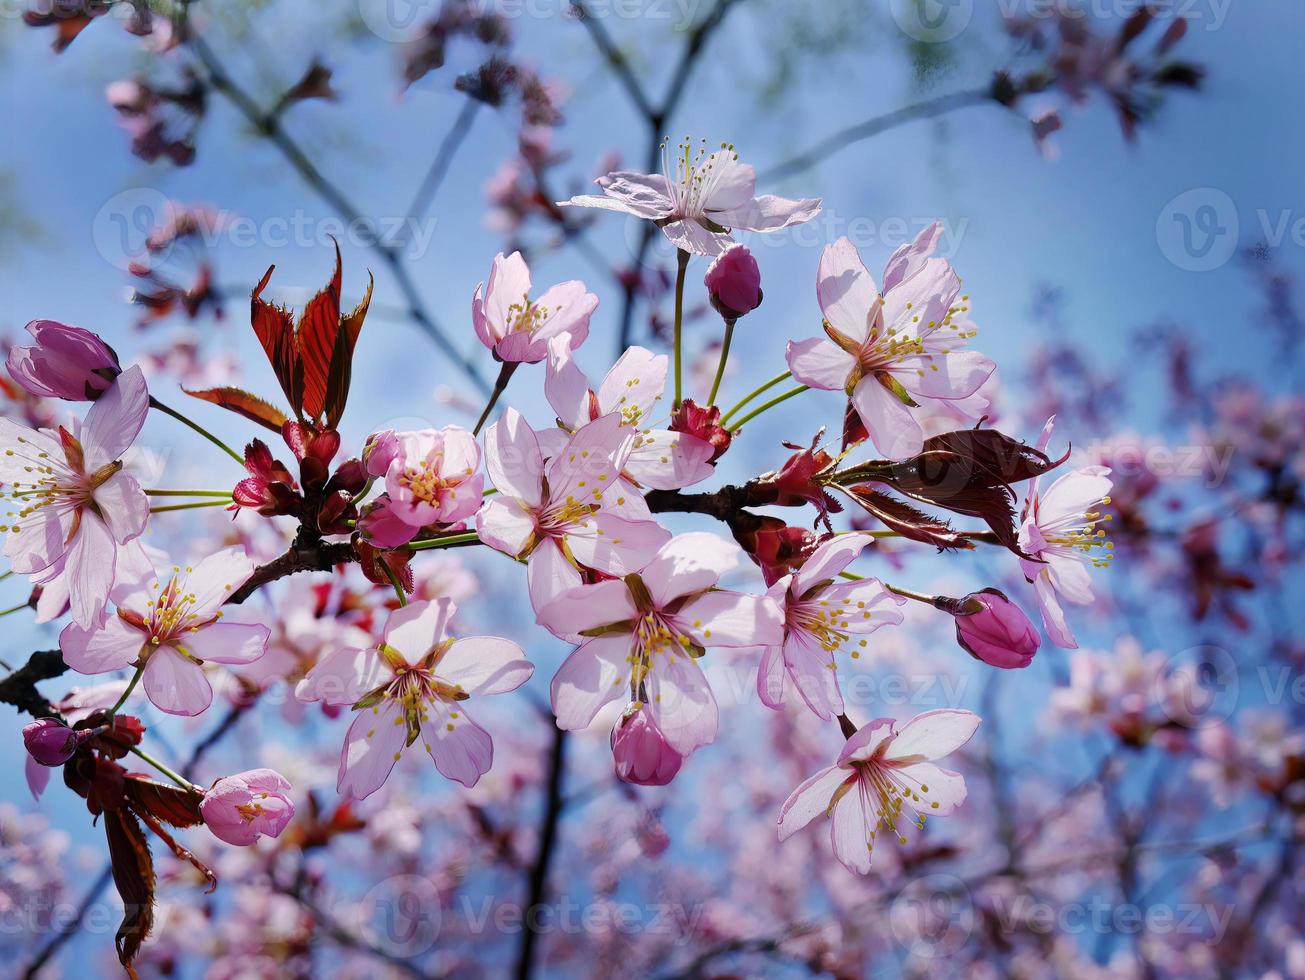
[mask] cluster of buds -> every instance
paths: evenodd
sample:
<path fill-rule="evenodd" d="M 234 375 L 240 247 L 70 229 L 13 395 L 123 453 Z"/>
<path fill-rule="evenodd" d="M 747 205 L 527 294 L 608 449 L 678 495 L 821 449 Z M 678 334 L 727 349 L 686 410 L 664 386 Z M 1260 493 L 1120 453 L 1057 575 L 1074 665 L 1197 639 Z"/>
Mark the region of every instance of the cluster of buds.
<path fill-rule="evenodd" d="M 282 437 L 298 462 L 299 476 L 297 482 L 285 464 L 276 459 L 264 441 L 255 439 L 245 448 L 245 465 L 249 475 L 237 484 L 233 491 L 234 507 L 250 508 L 265 516 L 296 516 L 322 534 L 348 534 L 358 515 L 353 499 L 367 484 L 367 474 L 362 461 L 356 458 L 345 459 L 333 472 L 330 466 L 340 448 L 340 435 L 332 430 L 319 431 L 307 424 L 288 420 L 282 427 Z"/>

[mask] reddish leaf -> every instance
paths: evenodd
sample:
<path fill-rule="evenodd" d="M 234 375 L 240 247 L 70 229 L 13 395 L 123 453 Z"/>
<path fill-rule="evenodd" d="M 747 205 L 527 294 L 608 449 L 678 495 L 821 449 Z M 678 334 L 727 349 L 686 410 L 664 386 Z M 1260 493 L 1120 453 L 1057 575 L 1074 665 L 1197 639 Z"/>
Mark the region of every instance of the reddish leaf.
<path fill-rule="evenodd" d="M 115 885 L 124 904 L 124 916 L 115 936 L 115 942 L 120 962 L 132 977 L 136 976 L 132 963 L 140 947 L 153 926 L 155 878 L 152 857 L 140 823 L 125 809 L 106 811 L 103 816 Z"/>
<path fill-rule="evenodd" d="M 259 397 L 236 387 L 219 387 L 199 391 L 183 389 L 189 395 L 227 409 L 279 433 L 288 417 L 274 406 Z"/>
<path fill-rule="evenodd" d="M 251 323 L 278 380 L 293 410 L 298 414 L 303 400 L 303 371 L 298 354 L 293 319 L 287 308 L 264 301 L 261 296 L 275 268 L 272 264 L 251 295 Z"/>
<path fill-rule="evenodd" d="M 910 539 L 934 545 L 941 550 L 954 549 L 968 550 L 974 547 L 973 543 L 962 537 L 945 521 L 927 514 L 883 492 L 866 485 L 849 488 L 849 493 L 871 515 L 893 530 Z"/>
<path fill-rule="evenodd" d="M 187 827 L 199 825 L 204 821 L 199 807 L 204 795 L 196 790 L 186 790 L 131 773 L 125 780 L 125 794 L 133 809 L 143 815 L 147 815 L 177 827 Z"/>
<path fill-rule="evenodd" d="M 327 396 L 327 384 L 336 355 L 341 332 L 340 302 L 342 279 L 342 261 L 337 243 L 335 271 L 328 285 L 308 302 L 300 318 L 297 334 L 298 355 L 303 365 L 303 412 L 314 420 L 324 415 Z"/>
<path fill-rule="evenodd" d="M 205 877 L 209 884 L 208 893 L 215 891 L 218 883 L 215 873 L 196 857 L 190 850 L 179 843 L 151 816 L 140 812 L 139 817 L 159 839 L 163 841 L 177 858 L 190 864 Z"/>

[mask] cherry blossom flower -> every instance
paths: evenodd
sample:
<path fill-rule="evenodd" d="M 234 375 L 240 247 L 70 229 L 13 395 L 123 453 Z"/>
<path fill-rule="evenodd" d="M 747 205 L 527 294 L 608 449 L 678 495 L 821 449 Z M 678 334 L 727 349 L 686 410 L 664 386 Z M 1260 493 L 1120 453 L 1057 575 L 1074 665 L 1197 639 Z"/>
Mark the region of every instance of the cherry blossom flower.
<path fill-rule="evenodd" d="M 905 845 L 905 821 L 923 830 L 927 816 L 950 815 L 967 797 L 963 776 L 935 765 L 935 761 L 959 749 L 972 737 L 981 719 L 967 710 L 940 709 L 919 714 L 898 731 L 892 718 L 879 718 L 858 729 L 845 745 L 835 766 L 822 770 L 802 783 L 781 807 L 778 825 L 781 842 L 823 813 L 830 817 L 832 845 L 837 860 L 854 873 L 868 874 L 878 827 L 884 827 Z"/>
<path fill-rule="evenodd" d="M 773 708 L 782 708 L 788 677 L 815 715 L 827 720 L 845 711 L 837 677 L 836 655 L 844 652 L 857 660 L 869 643 L 864 637 L 885 625 L 902 623 L 903 615 L 896 607 L 906 601 L 887 591 L 877 579 L 843 580 L 839 575 L 874 540 L 865 534 L 839 535 L 817 548 L 797 572 L 779 579 L 767 593 L 784 608 L 785 625 L 782 642 L 766 647 L 758 672 L 758 691 L 762 702 Z"/>
<path fill-rule="evenodd" d="M 955 617 L 958 644 L 976 659 L 995 667 L 1007 669 L 1028 667 L 1040 646 L 1040 638 L 1035 628 L 1023 611 L 998 590 L 989 588 L 968 595 L 960 599 L 935 600 L 936 605 Z"/>
<path fill-rule="evenodd" d="M 99 336 L 85 329 L 49 320 L 34 320 L 25 327 L 36 342 L 34 346 L 10 348 L 6 367 L 16 383 L 33 395 L 76 401 L 93 401 L 108 388 L 122 371 L 117 355 Z"/>
<path fill-rule="evenodd" d="M 894 459 L 905 458 L 920 452 L 924 437 L 922 421 L 941 411 L 953 413 L 984 384 L 995 368 L 992 360 L 964 346 L 976 332 L 968 318 L 968 297 L 960 295 L 960 281 L 947 260 L 932 257 L 942 226 L 934 223 L 913 242 L 895 252 L 886 269 L 882 295 L 850 240 L 843 237 L 823 251 L 816 286 L 827 336 L 788 344 L 787 361 L 795 379 L 810 387 L 847 392 L 877 450 Z"/>
<path fill-rule="evenodd" d="M 542 609 L 538 622 L 562 639 L 584 640 L 562 665 L 552 681 L 552 703 L 559 727 L 570 731 L 586 728 L 604 705 L 623 695 L 648 706 L 652 719 L 674 750 L 684 756 L 715 739 L 718 713 L 716 701 L 698 661 L 708 648 L 744 648 L 780 643 L 783 635 L 782 611 L 773 599 L 716 589 L 719 578 L 738 564 L 739 547 L 709 533 L 695 532 L 672 538 L 637 573 L 572 589 Z"/>
<path fill-rule="evenodd" d="M 295 805 L 288 795 L 292 786 L 283 776 L 273 770 L 262 768 L 219 779 L 205 794 L 200 809 L 205 824 L 215 836 L 227 843 L 239 846 L 250 846 L 263 836 L 278 837 L 295 813 Z"/>
<path fill-rule="evenodd" d="M 149 700 L 166 713 L 189 716 L 201 714 L 212 702 L 212 689 L 202 667 L 206 661 L 235 665 L 248 664 L 263 655 L 270 631 L 265 626 L 222 621 L 222 605 L 251 576 L 255 562 L 239 548 L 229 548 L 207 557 L 194 566 L 172 566 L 169 572 L 137 585 L 128 595 L 115 598 L 118 613 L 90 630 L 71 623 L 60 635 L 60 645 L 67 666 L 83 674 L 99 674 L 134 666 L 142 671 L 141 679 Z"/>
<path fill-rule="evenodd" d="M 544 391 L 562 426 L 572 432 L 603 416 L 617 413 L 629 434 L 629 443 L 621 478 L 633 493 L 637 493 L 636 484 L 655 489 L 678 489 L 698 483 L 715 473 L 709 464 L 716 450 L 711 444 L 691 434 L 652 427 L 649 420 L 657 403 L 662 399 L 668 372 L 668 356 L 656 355 L 641 346 L 627 349 L 594 391 L 570 354 L 572 350 L 565 335 L 553 339 Z"/>
<path fill-rule="evenodd" d="M 741 244 L 733 244 L 715 258 L 704 277 L 704 284 L 708 291 L 711 304 L 724 319 L 733 321 L 756 309 L 762 301 L 761 279 L 758 264 L 749 249 Z"/>
<path fill-rule="evenodd" d="M 492 738 L 472 720 L 462 703 L 470 699 L 513 691 L 528 680 L 534 669 L 516 644 L 498 637 L 480 636 L 455 639 L 447 636 L 447 627 L 457 608 L 450 599 L 414 602 L 391 613 L 385 626 L 382 642 L 369 649 L 344 648 L 328 653 L 297 686 L 295 693 L 300 700 L 352 706 L 357 714 L 345 738 L 337 784 L 340 793 L 362 800 L 382 786 L 405 749 L 420 738 L 440 773 L 471 788 L 493 764 Z"/>
<path fill-rule="evenodd" d="M 476 528 L 482 541 L 495 549 L 528 562 L 529 595 L 536 613 L 559 594 L 581 583 L 580 565 L 610 575 L 623 575 L 640 567 L 671 535 L 650 518 L 641 498 L 624 487 L 619 477 L 629 458 L 629 432 L 619 414 L 609 414 L 579 428 L 546 464 L 537 435 L 515 409 L 508 408 L 501 419 L 486 431 L 486 467 L 498 494 L 488 499 L 476 516 Z"/>
<path fill-rule="evenodd" d="M 761 232 L 775 231 L 813 219 L 822 207 L 820 199 L 792 200 L 771 195 L 755 196 L 756 173 L 752 165 L 740 163 L 732 145 L 722 144 L 720 149 L 708 154 L 704 140 L 696 150 L 687 140 L 679 144 L 673 157 L 668 140 L 662 143 L 663 173 L 650 175 L 624 171 L 612 172 L 596 180 L 604 194 L 576 196 L 558 205 L 598 208 L 621 212 L 654 221 L 677 248 L 694 254 L 716 256 L 732 244 L 731 229 Z"/>
<path fill-rule="evenodd" d="M 101 617 L 112 586 L 120 547 L 141 534 L 149 519 L 149 500 L 135 479 L 123 471 L 122 457 L 141 429 L 148 409 L 148 392 L 140 369 L 132 366 L 93 404 L 76 434 L 61 426 L 56 436 L 27 428 L 7 418 L 0 418 L 0 479 L 15 510 L 9 512 L 8 538 L 4 550 L 15 572 L 29 576 L 61 563 L 67 577 L 73 618 L 78 625 L 88 628 Z"/>
<path fill-rule="evenodd" d="M 572 345 L 578 347 L 587 336 L 590 318 L 598 303 L 598 297 L 587 291 L 583 281 L 572 280 L 551 287 L 537 301 L 529 299 L 532 286 L 529 267 L 518 251 L 505 258 L 501 252 L 495 257 L 488 283 L 477 285 L 472 304 L 472 319 L 477 336 L 501 361 L 536 363 L 548 355 L 548 340 L 562 333 L 570 333 Z"/>
<path fill-rule="evenodd" d="M 1031 482 L 1019 535 L 1020 547 L 1035 560 L 1021 559 L 1021 567 L 1027 580 L 1033 583 L 1043 622 L 1052 641 L 1062 648 L 1077 648 L 1077 641 L 1064 615 L 1061 600 L 1076 605 L 1087 605 L 1095 599 L 1088 567 L 1109 567 L 1113 547 L 1101 525 L 1111 520 L 1111 514 L 1103 514 L 1101 508 L 1110 502 L 1111 481 L 1108 466 L 1089 466 L 1063 474 L 1042 493 L 1037 479 Z M 1045 449 L 1054 428 L 1054 416 L 1046 424 L 1036 448 Z"/>
<path fill-rule="evenodd" d="M 391 514 L 415 528 L 438 524 L 451 524 L 471 517 L 482 504 L 483 476 L 476 472 L 480 462 L 480 450 L 475 436 L 456 425 L 437 430 L 432 429 L 398 434 L 397 452 L 385 475 Z"/>

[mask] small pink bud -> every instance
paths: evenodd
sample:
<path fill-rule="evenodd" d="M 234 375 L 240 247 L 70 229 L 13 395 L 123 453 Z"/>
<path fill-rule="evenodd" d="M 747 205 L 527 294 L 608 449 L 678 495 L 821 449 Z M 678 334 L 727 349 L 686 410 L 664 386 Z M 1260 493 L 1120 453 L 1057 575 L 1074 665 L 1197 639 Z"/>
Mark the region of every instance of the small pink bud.
<path fill-rule="evenodd" d="M 256 769 L 217 780 L 206 793 L 200 808 L 205 823 L 215 836 L 228 843 L 241 846 L 254 844 L 262 835 L 277 837 L 294 816 L 295 806 L 288 796 L 291 786 L 283 776 L 269 769 Z"/>
<path fill-rule="evenodd" d="M 384 477 L 393 461 L 399 453 L 400 445 L 397 435 L 393 430 L 385 430 L 371 435 L 364 446 L 362 458 L 367 474 L 374 478 Z"/>
<path fill-rule="evenodd" d="M 989 588 L 969 595 L 960 600 L 941 600 L 935 604 L 956 617 L 958 643 L 974 657 L 994 667 L 1008 669 L 1028 667 L 1040 645 L 1039 634 L 1023 611 L 998 590 Z"/>
<path fill-rule="evenodd" d="M 713 307 L 727 320 L 735 320 L 757 308 L 762 302 L 761 278 L 758 264 L 746 246 L 736 243 L 728 248 L 713 261 L 704 278 L 704 283 L 709 292 Z"/>
<path fill-rule="evenodd" d="M 641 785 L 667 785 L 680 770 L 683 757 L 671 747 L 645 705 L 636 702 L 631 704 L 613 729 L 611 743 L 617 776 L 624 781 Z"/>
<path fill-rule="evenodd" d="M 78 734 L 66 725 L 54 718 L 42 718 L 24 726 L 22 731 L 24 743 L 28 752 L 35 761 L 44 766 L 60 766 L 72 757 L 79 744 Z"/>
<path fill-rule="evenodd" d="M 36 342 L 35 346 L 11 348 L 6 365 L 15 382 L 31 394 L 42 397 L 55 397 L 71 401 L 94 401 L 111 386 L 121 369 L 116 353 L 97 335 L 82 328 L 48 320 L 34 320 L 26 328 Z"/>

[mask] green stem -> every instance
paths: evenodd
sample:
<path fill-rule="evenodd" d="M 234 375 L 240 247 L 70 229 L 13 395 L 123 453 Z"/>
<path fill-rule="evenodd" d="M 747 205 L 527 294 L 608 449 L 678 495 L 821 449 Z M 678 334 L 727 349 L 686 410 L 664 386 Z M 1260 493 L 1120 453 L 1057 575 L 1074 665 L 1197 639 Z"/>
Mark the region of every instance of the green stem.
<path fill-rule="evenodd" d="M 183 789 L 202 792 L 202 788 L 190 782 L 172 770 L 149 755 L 138 747 L 132 746 L 130 751 L 154 767 L 173 782 Z"/>
<path fill-rule="evenodd" d="M 375 478 L 369 477 L 360 492 L 353 497 L 351 502 L 355 506 L 365 500 L 375 484 Z M 354 522 L 348 522 L 352 524 Z"/>
<path fill-rule="evenodd" d="M 404 608 L 407 604 L 407 597 L 396 573 L 391 569 L 389 565 L 382 560 L 380 563 L 391 583 L 395 592 L 400 606 Z"/>
<path fill-rule="evenodd" d="M 721 351 L 717 369 L 707 403 L 707 407 L 714 405 L 728 360 L 736 320 L 732 319 L 726 319 Z"/>
<path fill-rule="evenodd" d="M 6 616 L 19 611 L 29 608 L 29 602 L 25 602 L 16 606 L 6 610 L 0 611 L 0 617 Z"/>
<path fill-rule="evenodd" d="M 766 402 L 736 422 L 732 423 L 730 427 L 734 433 L 738 433 L 745 424 L 768 410 L 785 401 L 808 390 L 808 386 L 801 385 Z"/>
<path fill-rule="evenodd" d="M 181 413 L 167 406 L 154 397 L 150 396 L 150 406 L 170 416 L 179 421 L 207 439 L 230 456 L 243 467 L 245 462 L 243 457 L 217 437 Z"/>
<path fill-rule="evenodd" d="M 511 378 L 519 365 L 519 362 L 508 361 L 503 363 L 488 401 L 474 427 L 472 435 L 478 435 L 500 397 L 506 389 Z"/>
<path fill-rule="evenodd" d="M 218 506 L 228 506 L 231 502 L 231 497 L 228 495 L 227 499 L 208 500 L 190 503 L 169 505 L 154 507 L 150 508 L 150 514 L 166 512 Z"/>
<path fill-rule="evenodd" d="M 0 582 L 5 580 L 14 574 L 13 569 L 0 574 Z"/>
<path fill-rule="evenodd" d="M 766 391 L 791 377 L 791 372 L 787 371 L 768 381 L 750 393 L 723 415 L 720 423 L 724 425 L 733 416 L 751 401 Z"/>
<path fill-rule="evenodd" d="M 144 493 L 148 496 L 159 497 L 220 497 L 229 499 L 233 496 L 230 490 L 219 491 L 213 490 L 181 490 L 159 489 L 145 489 Z"/>
<path fill-rule="evenodd" d="M 687 269 L 690 258 L 690 253 L 681 249 L 677 253 L 678 266 L 676 282 L 674 324 L 674 366 L 675 376 L 673 409 L 678 409 L 683 402 L 682 375 L 683 347 L 682 340 L 683 310 L 684 291 Z"/>
<path fill-rule="evenodd" d="M 404 546 L 402 550 L 409 550 L 413 551 L 428 550 L 464 544 L 479 543 L 479 538 L 477 532 L 466 532 L 435 538 L 413 541 Z"/>
<path fill-rule="evenodd" d="M 128 685 L 120 698 L 108 712 L 110 723 L 117 712 L 123 706 L 135 689 L 143 674 L 143 667 L 138 667 L 134 673 Z"/>
<path fill-rule="evenodd" d="M 935 597 L 928 595 L 897 587 L 887 583 L 883 583 L 885 588 L 892 593 L 911 599 L 926 603 L 932 606 L 935 605 Z"/>

